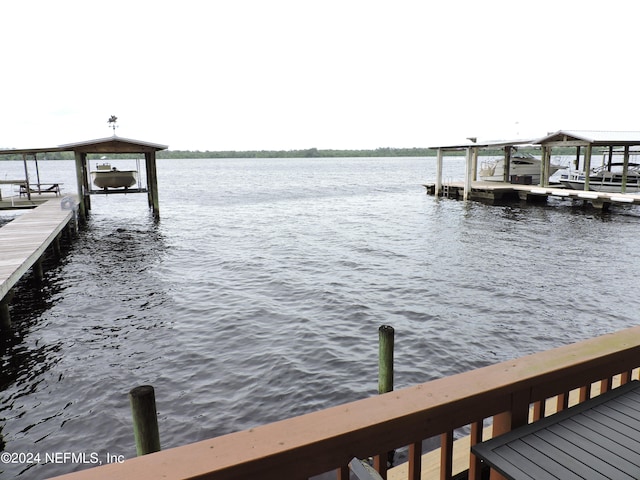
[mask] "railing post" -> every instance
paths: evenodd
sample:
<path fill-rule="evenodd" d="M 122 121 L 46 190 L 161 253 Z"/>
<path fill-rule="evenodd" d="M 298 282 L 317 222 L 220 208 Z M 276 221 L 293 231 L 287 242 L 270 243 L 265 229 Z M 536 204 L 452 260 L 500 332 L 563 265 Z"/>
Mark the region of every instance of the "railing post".
<path fill-rule="evenodd" d="M 129 396 L 132 413 L 135 439 L 137 455 L 140 456 L 155 452 L 160 451 L 160 445 L 154 389 L 151 385 L 137 386 L 129 392 Z"/>

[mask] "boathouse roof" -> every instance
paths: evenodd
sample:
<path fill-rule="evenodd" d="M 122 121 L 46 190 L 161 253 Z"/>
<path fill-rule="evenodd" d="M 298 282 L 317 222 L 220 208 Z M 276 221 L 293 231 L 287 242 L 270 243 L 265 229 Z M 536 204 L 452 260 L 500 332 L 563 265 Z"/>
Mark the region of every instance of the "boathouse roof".
<path fill-rule="evenodd" d="M 164 150 L 169 146 L 119 137 L 113 134 L 113 136 L 105 138 L 74 143 L 59 146 L 66 151 L 73 151 L 87 153 L 137 153 Z"/>
<path fill-rule="evenodd" d="M 470 138 L 468 142 L 457 144 L 434 146 L 428 148 L 435 149 L 440 149 L 444 151 L 464 150 L 468 148 L 499 148 L 511 146 L 584 146 L 588 145 L 597 146 L 636 146 L 640 145 L 640 131 L 608 131 L 590 130 L 586 131 L 574 130 L 560 130 L 537 139 L 499 140 L 484 141 L 478 142 L 474 139 Z"/>
<path fill-rule="evenodd" d="M 588 131 L 566 130 L 560 130 L 535 141 L 536 144 L 547 146 L 581 146 L 585 145 L 600 146 L 627 146 L 640 145 L 640 131 Z"/>
<path fill-rule="evenodd" d="M 41 148 L 15 149 L 10 149 L 0 150 L 0 155 L 5 154 L 31 154 L 52 152 L 71 151 L 85 153 L 139 153 L 154 152 L 167 149 L 169 146 L 154 143 L 120 137 L 114 135 L 109 137 L 61 145 L 55 147 Z"/>
<path fill-rule="evenodd" d="M 530 145 L 534 143 L 536 139 L 497 140 L 492 140 L 480 142 L 474 141 L 476 139 L 469 139 L 470 141 L 464 143 L 429 147 L 431 149 L 440 149 L 446 151 L 463 150 L 469 148 L 499 148 L 509 146 L 519 146 Z"/>

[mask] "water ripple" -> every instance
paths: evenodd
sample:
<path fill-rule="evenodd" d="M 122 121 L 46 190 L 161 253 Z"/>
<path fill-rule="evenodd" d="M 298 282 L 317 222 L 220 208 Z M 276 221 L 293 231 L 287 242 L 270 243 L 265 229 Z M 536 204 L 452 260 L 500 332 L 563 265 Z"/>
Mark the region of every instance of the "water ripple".
<path fill-rule="evenodd" d="M 628 288 L 636 282 L 639 260 L 636 245 L 638 215 L 631 209 L 620 215 L 602 215 L 566 204 L 494 206 L 437 199 L 425 195 L 420 183 L 434 176 L 435 159 L 248 159 L 244 160 L 160 161 L 161 222 L 152 220 L 142 194 L 95 198 L 90 222 L 60 260 L 48 260 L 44 282 L 23 281 L 12 306 L 13 329 L 2 342 L 1 434 L 7 451 L 93 451 L 135 456 L 127 392 L 139 384 L 155 385 L 162 447 L 171 447 L 373 395 L 377 389 L 377 328 L 384 323 L 396 328 L 396 388 L 406 386 L 564 344 L 637 324 Z M 4 476 L 39 479 L 83 467 L 75 465 L 38 465 L 24 471 L 5 465 Z M 69 173 L 65 184 L 74 185 L 73 162 L 61 162 Z M 446 167 L 451 175 L 463 168 L 455 158 Z"/>

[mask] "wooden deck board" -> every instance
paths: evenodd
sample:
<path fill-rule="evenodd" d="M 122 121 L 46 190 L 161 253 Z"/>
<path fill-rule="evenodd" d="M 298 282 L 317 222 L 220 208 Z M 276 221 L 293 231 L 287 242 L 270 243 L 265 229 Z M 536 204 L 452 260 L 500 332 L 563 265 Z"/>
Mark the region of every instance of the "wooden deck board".
<path fill-rule="evenodd" d="M 73 210 L 65 210 L 61 208 L 61 199 L 58 197 L 47 201 L 33 209 L 24 213 L 12 221 L 0 228 L 0 299 L 4 297 L 10 290 L 44 253 L 47 248 L 73 217 Z"/>
<path fill-rule="evenodd" d="M 536 197 L 547 197 L 551 196 L 579 200 L 589 200 L 597 202 L 612 203 L 640 204 L 640 193 L 614 193 L 591 191 L 574 190 L 555 186 L 546 186 L 514 184 L 497 182 L 473 181 L 471 184 L 471 197 L 483 198 L 489 196 L 497 198 L 510 193 L 516 193 L 521 192 L 526 195 L 530 195 Z M 464 182 L 458 181 L 443 182 L 443 187 L 447 187 L 456 191 L 459 197 L 464 189 Z M 435 184 L 431 183 L 424 185 L 429 193 L 433 193 Z"/>

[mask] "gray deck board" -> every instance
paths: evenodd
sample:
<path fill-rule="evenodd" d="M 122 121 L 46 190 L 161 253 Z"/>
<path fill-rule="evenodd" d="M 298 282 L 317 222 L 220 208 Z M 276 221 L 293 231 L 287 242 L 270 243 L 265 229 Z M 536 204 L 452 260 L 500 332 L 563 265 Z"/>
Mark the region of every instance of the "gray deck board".
<path fill-rule="evenodd" d="M 473 447 L 474 453 L 507 478 L 515 480 L 536 480 L 585 478 L 592 479 L 640 479 L 640 382 L 632 382 L 576 406 Z"/>

